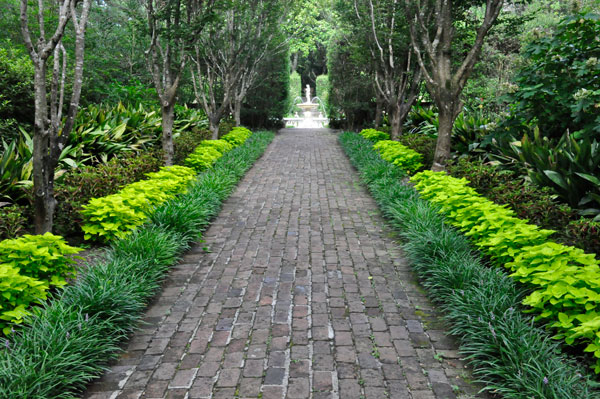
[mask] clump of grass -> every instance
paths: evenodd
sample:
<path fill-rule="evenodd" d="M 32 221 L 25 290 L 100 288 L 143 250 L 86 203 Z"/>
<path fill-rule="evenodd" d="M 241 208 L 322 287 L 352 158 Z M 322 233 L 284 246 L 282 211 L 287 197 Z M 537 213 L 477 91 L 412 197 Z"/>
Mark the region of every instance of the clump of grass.
<path fill-rule="evenodd" d="M 597 386 L 577 365 L 562 354 L 558 343 L 550 338 L 546 331 L 535 326 L 533 318 L 523 314 L 520 303 L 526 293 L 526 288 L 518 285 L 499 269 L 487 267 L 462 234 L 445 224 L 436 207 L 421 199 L 413 188 L 402 183 L 403 173 L 391 171 L 383 165 L 369 142 L 353 133 L 345 133 L 340 136 L 340 142 L 391 225 L 399 231 L 405 252 L 431 298 L 443 308 L 451 333 L 461 338 L 461 351 L 474 368 L 474 374 L 486 389 L 507 398 L 533 398 L 574 399 L 599 397 Z"/>

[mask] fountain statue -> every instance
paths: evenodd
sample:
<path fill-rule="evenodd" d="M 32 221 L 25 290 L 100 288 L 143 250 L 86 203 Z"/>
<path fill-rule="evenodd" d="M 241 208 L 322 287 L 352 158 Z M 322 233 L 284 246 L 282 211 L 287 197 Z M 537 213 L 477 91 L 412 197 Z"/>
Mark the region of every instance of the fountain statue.
<path fill-rule="evenodd" d="M 302 115 L 300 118 L 296 112 L 293 118 L 283 118 L 287 125 L 291 125 L 300 128 L 323 128 L 328 119 L 320 113 L 317 117 L 314 113 L 320 105 L 316 102 L 312 102 L 310 85 L 307 84 L 305 89 L 306 101 L 295 105 L 302 110 Z M 317 97 L 314 98 L 320 101 Z M 300 101 L 303 100 L 299 97 Z"/>

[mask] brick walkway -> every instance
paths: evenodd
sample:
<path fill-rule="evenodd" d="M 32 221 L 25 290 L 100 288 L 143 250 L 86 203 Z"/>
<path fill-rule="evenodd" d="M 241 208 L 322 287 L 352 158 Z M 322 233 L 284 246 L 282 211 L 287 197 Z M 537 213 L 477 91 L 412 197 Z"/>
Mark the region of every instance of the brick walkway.
<path fill-rule="evenodd" d="M 372 200 L 337 143 L 336 135 L 326 130 L 282 130 L 263 157 L 246 176 L 205 235 L 206 242 L 191 250 L 169 275 L 162 292 L 148 310 L 144 319 L 147 323 L 132 338 L 118 362 L 98 381 L 89 387 L 86 398 L 319 398 L 410 398 L 414 399 L 475 397 L 476 388 L 467 383 L 470 375 L 458 357 L 456 343 L 445 335 L 435 311 L 416 281 Z"/>

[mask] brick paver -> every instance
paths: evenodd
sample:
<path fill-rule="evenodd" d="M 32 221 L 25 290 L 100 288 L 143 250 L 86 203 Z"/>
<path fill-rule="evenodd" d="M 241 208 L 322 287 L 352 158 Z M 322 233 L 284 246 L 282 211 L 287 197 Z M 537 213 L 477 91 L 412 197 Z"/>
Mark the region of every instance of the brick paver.
<path fill-rule="evenodd" d="M 374 201 L 359 183 L 359 178 L 340 148 L 335 133 L 323 130 L 282 130 L 264 155 L 247 174 L 204 236 L 205 242 L 195 246 L 169 274 L 162 292 L 148 309 L 140 330 L 133 336 L 119 360 L 101 379 L 89 387 L 85 398 L 316 398 L 375 398 L 435 398 L 476 397 L 477 388 L 467 383 L 470 374 L 458 355 L 456 342 L 446 335 L 437 311 L 427 299 L 406 262 L 390 230 L 386 228 Z"/>

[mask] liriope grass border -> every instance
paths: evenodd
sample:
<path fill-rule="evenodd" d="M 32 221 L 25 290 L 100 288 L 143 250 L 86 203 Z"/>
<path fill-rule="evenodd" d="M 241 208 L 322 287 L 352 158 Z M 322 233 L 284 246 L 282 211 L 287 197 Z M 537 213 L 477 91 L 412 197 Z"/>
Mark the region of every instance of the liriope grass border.
<path fill-rule="evenodd" d="M 228 152 L 209 170 L 200 174 L 187 193 L 171 200 L 157 208 L 148 222 L 126 238 L 113 242 L 104 255 L 104 260 L 84 271 L 76 283 L 65 288 L 28 320 L 25 327 L 11 336 L 0 349 L 0 398 L 75 398 L 89 382 L 103 374 L 109 361 L 119 354 L 119 344 L 133 332 L 148 302 L 159 289 L 166 272 L 200 235 L 219 211 L 222 203 L 231 193 L 243 175 L 264 152 L 275 135 L 269 132 L 257 132 L 242 145 Z"/>
<path fill-rule="evenodd" d="M 432 300 L 439 304 L 443 310 L 452 334 L 460 338 L 460 351 L 474 368 L 474 376 L 485 385 L 485 389 L 506 398 L 541 398 L 566 399 L 599 398 L 600 393 L 589 375 L 562 354 L 558 343 L 550 338 L 547 332 L 535 326 L 532 318 L 522 313 L 520 303 L 526 292 L 500 269 L 487 267 L 462 234 L 446 224 L 437 207 L 422 199 L 414 189 L 402 181 L 408 177 L 401 169 L 383 160 L 372 148 L 372 143 L 353 133 L 342 133 L 339 138 L 340 143 L 389 222 L 400 234 L 405 252 Z"/>

